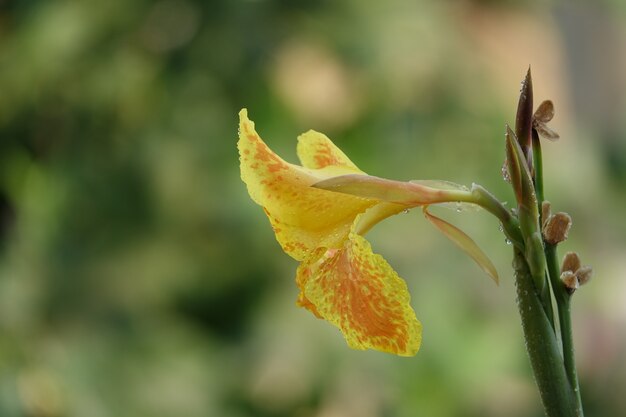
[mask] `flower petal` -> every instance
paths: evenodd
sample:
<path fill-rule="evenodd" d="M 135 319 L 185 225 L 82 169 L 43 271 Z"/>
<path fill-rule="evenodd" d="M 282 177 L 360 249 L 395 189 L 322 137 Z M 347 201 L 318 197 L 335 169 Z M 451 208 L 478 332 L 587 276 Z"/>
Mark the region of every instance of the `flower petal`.
<path fill-rule="evenodd" d="M 410 296 L 405 283 L 381 256 L 373 253 L 370 244 L 361 236 L 351 232 L 343 248 L 317 252 L 309 261 L 302 263 L 298 269 L 297 282 L 302 291 L 297 304 L 310 310 L 317 316 L 329 321 L 341 330 L 349 346 L 355 349 L 372 349 L 404 356 L 411 356 L 418 352 L 421 342 L 421 325 L 410 305 Z"/>
<path fill-rule="evenodd" d="M 468 235 L 453 225 L 429 213 L 426 206 L 423 211 L 427 219 L 434 225 L 447 237 L 473 259 L 498 285 L 499 283 L 499 278 L 494 265 L 487 256 Z"/>
<path fill-rule="evenodd" d="M 544 123 L 548 123 L 553 119 L 555 112 L 554 105 L 551 100 L 544 100 L 538 107 L 533 116 L 534 120 Z"/>
<path fill-rule="evenodd" d="M 550 128 L 544 123 L 539 122 L 534 125 L 534 127 L 537 132 L 542 138 L 547 139 L 551 141 L 556 141 L 560 139 L 560 135 L 555 131 Z"/>
<path fill-rule="evenodd" d="M 399 204 L 385 202 L 381 202 L 368 209 L 355 220 L 352 231 L 359 235 L 363 236 L 374 226 L 378 223 L 387 218 L 400 213 L 401 212 L 408 212 L 407 206 Z"/>
<path fill-rule="evenodd" d="M 458 201 L 472 201 L 471 192 L 461 186 L 455 187 L 449 185 L 453 183 L 446 183 L 445 187 L 438 188 L 420 182 L 412 181 L 407 182 L 390 180 L 368 175 L 350 174 L 333 177 L 316 183 L 312 187 L 363 197 L 380 200 L 412 207 L 427 204 Z M 438 182 L 432 181 L 428 184 L 435 184 Z"/>
<path fill-rule="evenodd" d="M 325 134 L 311 130 L 298 137 L 297 154 L 303 166 L 307 168 L 316 169 L 324 168 L 330 166 L 340 166 L 348 168 L 352 170 L 356 173 L 363 173 Z"/>
<path fill-rule="evenodd" d="M 255 202 L 263 207 L 270 220 L 280 244 L 289 255 L 298 260 L 304 260 L 318 247 L 340 247 L 345 239 L 356 216 L 378 202 L 376 200 L 347 195 L 341 195 L 310 187 L 314 183 L 341 173 L 354 172 L 354 169 L 340 166 L 330 166 L 320 169 L 308 169 L 286 162 L 273 152 L 261 139 L 254 128 L 254 123 L 248 119 L 247 112 L 244 108 L 240 113 L 239 145 L 241 176 L 246 184 L 250 195 Z"/>

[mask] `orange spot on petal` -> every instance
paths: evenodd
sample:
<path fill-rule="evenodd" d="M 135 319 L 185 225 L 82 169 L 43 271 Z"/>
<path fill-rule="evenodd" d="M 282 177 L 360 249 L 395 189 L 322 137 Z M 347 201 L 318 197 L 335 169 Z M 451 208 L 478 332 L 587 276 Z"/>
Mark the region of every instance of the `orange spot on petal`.
<path fill-rule="evenodd" d="M 297 281 L 302 291 L 300 304 L 313 311 L 309 303 L 315 308 L 315 312 L 341 329 L 349 345 L 357 349 L 365 349 L 369 348 L 408 356 L 417 352 L 421 341 L 421 326 L 409 304 L 409 297 L 406 285 L 380 256 L 372 253 L 369 244 L 361 236 L 351 235 L 343 248 L 329 250 L 315 260 L 303 263 L 299 268 Z"/>

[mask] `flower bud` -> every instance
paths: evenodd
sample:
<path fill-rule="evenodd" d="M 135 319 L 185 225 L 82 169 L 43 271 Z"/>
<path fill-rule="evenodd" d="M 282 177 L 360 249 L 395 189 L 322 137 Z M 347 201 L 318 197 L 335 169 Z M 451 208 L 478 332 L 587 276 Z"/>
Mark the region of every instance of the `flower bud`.
<path fill-rule="evenodd" d="M 526 75 L 522 83 L 518 104 L 515 127 L 515 134 L 519 142 L 520 147 L 530 168 L 531 164 L 531 156 L 532 154 L 531 143 L 533 107 L 533 92 L 531 72 L 529 67 Z"/>
<path fill-rule="evenodd" d="M 576 277 L 578 281 L 579 285 L 583 285 L 587 283 L 592 278 L 593 272 L 592 267 L 590 266 L 583 266 L 576 271 Z"/>
<path fill-rule="evenodd" d="M 576 252 L 567 252 L 563 258 L 562 264 L 561 271 L 569 271 L 575 273 L 580 268 L 581 264 L 580 258 Z"/>
<path fill-rule="evenodd" d="M 547 123 L 553 119 L 554 115 L 554 105 L 551 100 L 547 100 L 542 102 L 533 115 L 533 119 L 532 124 L 534 130 L 537 134 L 543 138 L 555 141 L 559 139 L 559 134 L 547 126 Z"/>
<path fill-rule="evenodd" d="M 574 293 L 579 286 L 579 282 L 576 276 L 573 272 L 569 271 L 565 271 L 561 274 L 560 278 L 563 283 L 565 286 L 567 291 L 570 295 Z"/>
<path fill-rule="evenodd" d="M 550 216 L 546 221 L 542 230 L 545 241 L 551 244 L 557 244 L 566 240 L 572 223 L 572 218 L 566 213 L 560 212 Z"/>
<path fill-rule="evenodd" d="M 538 107 L 533 116 L 534 120 L 539 122 L 546 123 L 552 120 L 555 114 L 554 105 L 551 100 L 544 100 Z"/>

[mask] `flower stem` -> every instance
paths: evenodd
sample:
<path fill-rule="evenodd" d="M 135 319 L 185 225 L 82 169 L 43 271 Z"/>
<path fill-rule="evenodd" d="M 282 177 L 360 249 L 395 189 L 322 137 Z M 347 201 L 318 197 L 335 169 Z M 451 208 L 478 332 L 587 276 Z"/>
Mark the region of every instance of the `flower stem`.
<path fill-rule="evenodd" d="M 541 143 L 537 132 L 534 128 L 532 131 L 533 165 L 534 169 L 534 178 L 535 190 L 537 198 L 539 214 L 541 215 L 541 206 L 544 199 L 543 177 L 542 158 Z"/>
<path fill-rule="evenodd" d="M 522 251 L 524 246 L 518 220 L 499 200 L 483 187 L 477 184 L 473 184 L 470 192 L 472 196 L 467 201 L 478 205 L 498 218 L 502 225 L 502 229 L 508 238 L 514 245 Z"/>
<path fill-rule="evenodd" d="M 540 140 L 536 130 L 532 128 L 533 169 L 534 167 L 533 178 L 539 217 L 539 225 L 541 226 L 545 220 L 542 216 L 542 206 L 544 199 L 542 153 Z M 548 271 L 546 271 L 544 278 L 544 285 L 540 294 L 541 300 L 549 320 L 551 322 L 553 329 L 555 329 L 554 314 L 552 304 L 552 297 L 550 291 L 550 287 L 547 283 L 549 280 Z"/>
<path fill-rule="evenodd" d="M 527 262 L 522 251 L 515 248 L 513 265 L 515 272 L 518 306 L 520 313 L 526 346 L 535 378 L 546 413 L 550 417 L 582 417 L 576 399 L 576 394 L 569 382 L 563 362 L 558 343 L 551 324 L 545 312 L 531 276 Z"/>
<path fill-rule="evenodd" d="M 584 415 L 579 385 L 575 363 L 575 354 L 574 350 L 570 306 L 571 296 L 567 291 L 560 279 L 560 269 L 557 258 L 556 245 L 546 244 L 545 250 L 549 274 L 558 309 L 564 365 L 570 385 L 575 393 L 578 417 L 582 417 Z"/>

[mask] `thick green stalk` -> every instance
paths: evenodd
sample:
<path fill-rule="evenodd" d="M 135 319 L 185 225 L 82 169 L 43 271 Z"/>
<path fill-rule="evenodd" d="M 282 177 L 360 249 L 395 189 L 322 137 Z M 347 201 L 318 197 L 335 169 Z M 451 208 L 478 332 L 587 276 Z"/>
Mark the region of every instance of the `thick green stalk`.
<path fill-rule="evenodd" d="M 543 404 L 548 417 L 582 417 L 577 406 L 576 394 L 569 382 L 565 369 L 557 340 L 552 327 L 545 312 L 531 276 L 527 262 L 522 252 L 515 248 L 513 266 L 515 271 L 517 298 L 527 350 Z"/>
<path fill-rule="evenodd" d="M 560 269 L 557 258 L 556 245 L 546 244 L 545 250 L 549 274 L 557 305 L 560 327 L 565 369 L 567 374 L 570 385 L 575 393 L 576 399 L 578 416 L 581 417 L 584 415 L 577 374 L 575 363 L 575 355 L 573 341 L 570 306 L 571 296 L 560 279 Z"/>

